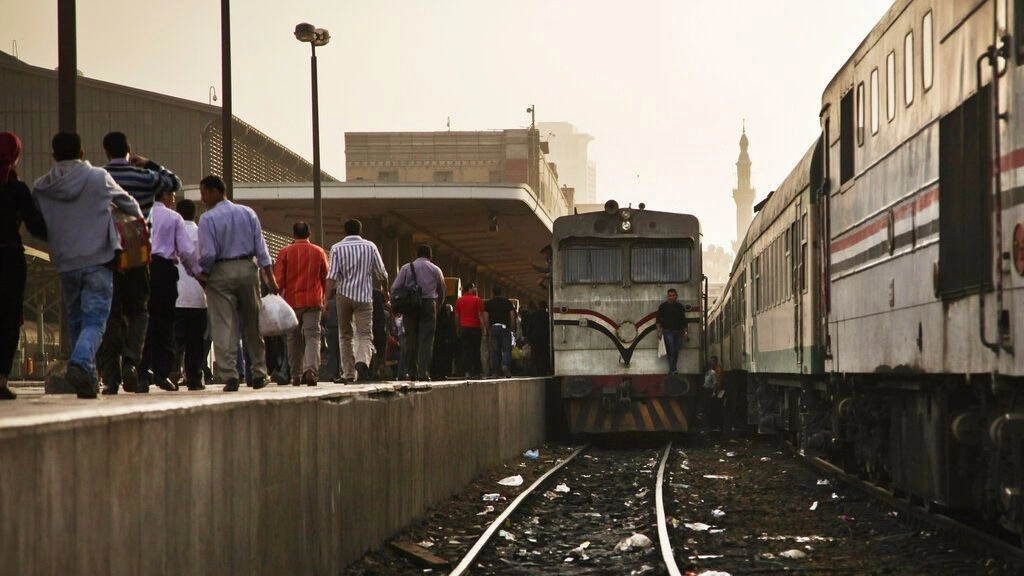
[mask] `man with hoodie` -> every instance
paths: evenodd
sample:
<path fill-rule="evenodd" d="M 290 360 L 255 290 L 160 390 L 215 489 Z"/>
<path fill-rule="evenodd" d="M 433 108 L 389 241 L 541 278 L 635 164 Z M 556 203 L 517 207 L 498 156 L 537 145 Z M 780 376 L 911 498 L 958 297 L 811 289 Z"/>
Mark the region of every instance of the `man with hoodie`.
<path fill-rule="evenodd" d="M 103 394 L 116 394 L 122 382 L 125 392 L 148 393 L 151 379 L 148 372 L 152 352 L 144 354 L 143 345 L 151 339 L 149 326 L 151 289 L 150 267 L 142 266 L 114 274 L 114 293 L 109 317 L 97 356 L 98 369 L 104 382 Z M 156 195 L 178 191 L 181 187 L 181 181 L 173 172 L 146 158 L 133 153 L 125 134 L 121 132 L 110 132 L 103 138 L 103 147 L 109 162 L 104 168 L 121 188 L 130 194 L 139 204 L 145 218 L 150 221 Z M 156 383 L 165 390 L 176 390 L 175 386 L 164 378 L 156 378 Z M 158 246 L 153 245 L 153 255 L 157 255 Z M 154 285 L 169 286 L 165 280 Z M 155 266 L 162 270 L 166 268 L 162 263 Z M 154 227 L 153 236 L 158 232 Z"/>
<path fill-rule="evenodd" d="M 111 203 L 134 217 L 142 215 L 138 202 L 122 189 L 106 171 L 83 160 L 81 137 L 77 133 L 62 132 L 53 137 L 52 147 L 55 164 L 49 172 L 34 183 L 33 197 L 39 206 L 47 225 L 51 261 L 59 272 L 72 350 L 67 366 L 66 379 L 80 398 L 95 398 L 97 381 L 95 359 L 110 310 L 113 288 L 113 271 L 109 266 L 120 246 L 120 239 L 110 212 Z"/>

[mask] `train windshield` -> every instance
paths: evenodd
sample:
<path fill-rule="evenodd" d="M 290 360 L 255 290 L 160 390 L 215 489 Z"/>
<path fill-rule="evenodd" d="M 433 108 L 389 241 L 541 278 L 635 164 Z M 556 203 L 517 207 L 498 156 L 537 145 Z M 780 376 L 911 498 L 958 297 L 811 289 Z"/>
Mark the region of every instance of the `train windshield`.
<path fill-rule="evenodd" d="M 622 249 L 618 246 L 586 245 L 577 245 L 565 248 L 561 253 L 564 260 L 564 282 L 569 283 L 580 284 L 617 283 L 622 281 Z"/>
<path fill-rule="evenodd" d="M 676 243 L 668 244 L 660 243 L 658 244 L 634 244 L 631 248 L 631 278 L 633 282 L 661 283 L 676 282 L 689 282 L 691 275 L 691 246 L 684 243 Z"/>

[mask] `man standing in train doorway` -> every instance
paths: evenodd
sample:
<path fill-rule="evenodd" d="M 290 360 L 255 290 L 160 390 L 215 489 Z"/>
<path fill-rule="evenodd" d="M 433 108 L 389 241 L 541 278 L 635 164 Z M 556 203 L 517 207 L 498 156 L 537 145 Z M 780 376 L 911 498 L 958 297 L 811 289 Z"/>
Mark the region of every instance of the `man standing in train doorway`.
<path fill-rule="evenodd" d="M 667 292 L 667 299 L 659 306 L 656 317 L 657 334 L 659 339 L 664 339 L 665 349 L 668 360 L 668 373 L 673 374 L 677 372 L 677 362 L 679 350 L 683 341 L 687 339 L 685 310 L 682 304 L 678 302 L 678 294 L 676 289 L 670 288 Z"/>

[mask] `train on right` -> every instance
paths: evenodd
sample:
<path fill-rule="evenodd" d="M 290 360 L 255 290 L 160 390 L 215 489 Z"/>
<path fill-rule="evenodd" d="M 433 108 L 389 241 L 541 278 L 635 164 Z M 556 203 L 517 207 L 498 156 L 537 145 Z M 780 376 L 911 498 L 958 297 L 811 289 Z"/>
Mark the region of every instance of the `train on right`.
<path fill-rule="evenodd" d="M 761 202 L 740 246 L 724 292 L 708 312 L 707 354 L 719 356 L 736 413 L 761 432 L 785 435 L 802 449 L 816 452 L 846 470 L 919 504 L 978 518 L 1024 540 L 1024 60 L 1024 0 L 900 0 L 894 3 L 824 90 L 819 114 L 821 133 L 779 187 Z"/>

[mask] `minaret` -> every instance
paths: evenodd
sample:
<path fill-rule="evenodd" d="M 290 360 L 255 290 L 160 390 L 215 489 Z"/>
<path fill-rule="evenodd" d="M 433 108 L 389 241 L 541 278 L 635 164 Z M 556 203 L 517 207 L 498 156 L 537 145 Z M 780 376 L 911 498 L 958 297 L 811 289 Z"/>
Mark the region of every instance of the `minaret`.
<path fill-rule="evenodd" d="M 745 122 L 739 143 L 740 147 L 740 153 L 736 163 L 737 171 L 737 186 L 733 191 L 733 197 L 736 204 L 736 240 L 733 244 L 733 251 L 737 252 L 753 217 L 753 204 L 755 196 L 755 189 L 751 187 L 750 172 L 751 162 L 747 151 L 748 141 L 745 131 Z"/>

